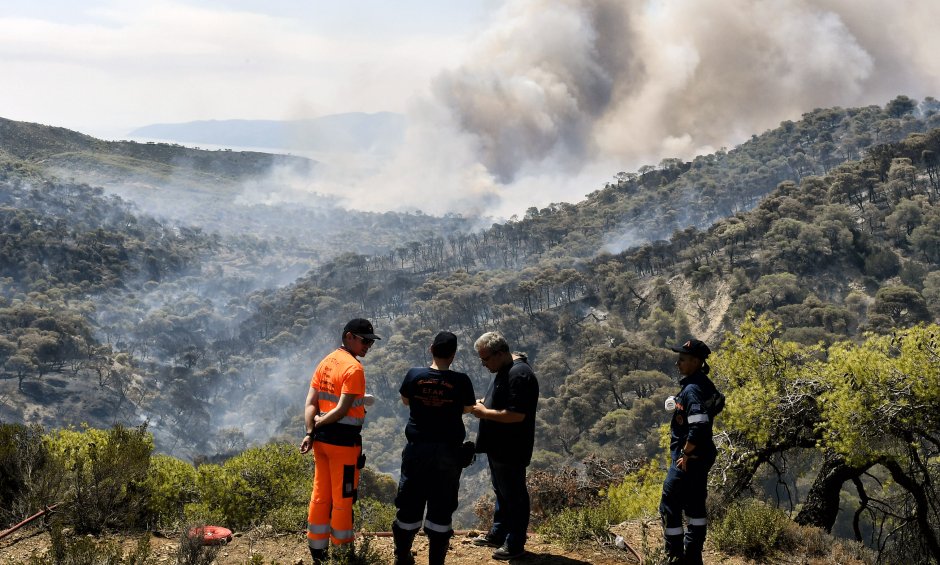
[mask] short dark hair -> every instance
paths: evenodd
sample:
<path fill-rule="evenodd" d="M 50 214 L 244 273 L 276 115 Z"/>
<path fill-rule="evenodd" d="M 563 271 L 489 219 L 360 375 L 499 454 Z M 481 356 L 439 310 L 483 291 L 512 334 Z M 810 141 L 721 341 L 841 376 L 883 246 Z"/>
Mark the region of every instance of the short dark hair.
<path fill-rule="evenodd" d="M 447 359 L 454 356 L 456 352 L 458 344 L 457 336 L 451 332 L 445 331 L 441 331 L 436 336 L 431 346 L 431 352 L 433 357 L 443 359 Z"/>

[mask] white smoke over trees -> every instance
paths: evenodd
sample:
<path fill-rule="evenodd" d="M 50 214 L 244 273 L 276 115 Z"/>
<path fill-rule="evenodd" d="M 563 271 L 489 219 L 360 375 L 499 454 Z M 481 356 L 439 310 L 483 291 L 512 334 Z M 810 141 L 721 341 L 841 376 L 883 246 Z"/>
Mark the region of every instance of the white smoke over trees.
<path fill-rule="evenodd" d="M 884 3 L 873 0 L 673 0 L 511 0 L 502 7 L 463 65 L 441 72 L 431 84 L 429 97 L 415 102 L 409 116 L 411 131 L 399 156 L 373 176 L 357 181 L 363 189 L 381 182 L 383 191 L 370 193 L 368 208 L 418 207 L 428 212 L 517 213 L 529 206 L 562 200 L 572 201 L 600 187 L 615 172 L 673 157 L 688 158 L 729 146 L 818 107 L 882 104 L 902 93 L 917 98 L 940 94 L 940 62 L 933 56 L 940 41 L 927 23 L 940 16 L 940 4 L 927 0 Z"/>

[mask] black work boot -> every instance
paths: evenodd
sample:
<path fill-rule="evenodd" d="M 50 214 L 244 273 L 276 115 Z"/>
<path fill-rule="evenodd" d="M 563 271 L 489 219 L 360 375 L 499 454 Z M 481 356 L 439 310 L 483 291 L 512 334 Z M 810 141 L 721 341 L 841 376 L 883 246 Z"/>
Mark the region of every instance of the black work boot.
<path fill-rule="evenodd" d="M 454 532 L 443 533 L 432 531 L 425 529 L 428 538 L 429 546 L 428 555 L 429 565 L 444 565 L 446 556 L 449 546 L 449 541 Z"/>
<path fill-rule="evenodd" d="M 392 523 L 392 529 L 394 544 L 395 565 L 414 565 L 415 561 L 411 553 L 412 544 L 418 530 L 405 530 L 399 527 L 397 521 Z"/>
<path fill-rule="evenodd" d="M 310 551 L 314 565 L 319 565 L 323 564 L 327 562 L 327 549 L 315 549 L 311 547 Z"/>

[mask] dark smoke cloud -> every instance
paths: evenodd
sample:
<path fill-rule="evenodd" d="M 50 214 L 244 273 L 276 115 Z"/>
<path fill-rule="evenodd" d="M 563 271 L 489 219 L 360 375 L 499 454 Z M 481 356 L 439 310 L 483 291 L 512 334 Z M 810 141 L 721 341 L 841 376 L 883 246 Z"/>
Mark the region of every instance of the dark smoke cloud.
<path fill-rule="evenodd" d="M 483 41 L 475 60 L 456 70 L 443 73 L 432 86 L 435 97 L 453 112 L 460 127 L 478 137 L 482 163 L 503 182 L 509 182 L 523 163 L 552 156 L 574 165 L 596 150 L 591 132 L 610 106 L 616 89 L 638 73 L 626 36 L 622 33 L 629 16 L 614 2 L 517 2 L 506 8 L 499 21 Z"/>
<path fill-rule="evenodd" d="M 444 211 L 512 213 L 558 200 L 574 201 L 603 184 L 613 173 L 659 162 L 664 157 L 688 158 L 730 146 L 818 107 L 884 104 L 901 93 L 918 98 L 940 94 L 940 37 L 930 25 L 940 17 L 940 1 L 908 0 L 888 3 L 877 0 L 511 0 L 504 4 L 463 65 L 443 72 L 431 83 L 430 96 L 415 103 L 408 117 L 412 128 L 402 152 L 377 175 L 362 180 L 363 189 L 380 182 L 386 190 L 367 199 L 372 208 L 418 207 L 435 214 Z"/>

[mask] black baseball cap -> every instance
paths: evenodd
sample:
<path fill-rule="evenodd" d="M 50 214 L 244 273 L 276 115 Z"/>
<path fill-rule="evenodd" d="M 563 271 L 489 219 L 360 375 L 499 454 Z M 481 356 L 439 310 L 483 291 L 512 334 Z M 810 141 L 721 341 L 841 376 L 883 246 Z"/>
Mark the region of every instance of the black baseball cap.
<path fill-rule="evenodd" d="M 675 352 L 688 354 L 698 358 L 704 360 L 710 355 L 711 351 L 705 343 L 696 339 L 690 339 L 679 345 L 669 348 Z"/>
<path fill-rule="evenodd" d="M 348 331 L 362 338 L 377 340 L 382 339 L 374 333 L 373 325 L 367 319 L 357 318 L 349 321 L 345 326 L 343 330 L 343 337 Z"/>
<path fill-rule="evenodd" d="M 435 337 L 431 347 L 432 355 L 444 359 L 451 357 L 455 354 L 458 344 L 458 340 L 456 335 L 448 331 L 440 331 Z"/>

